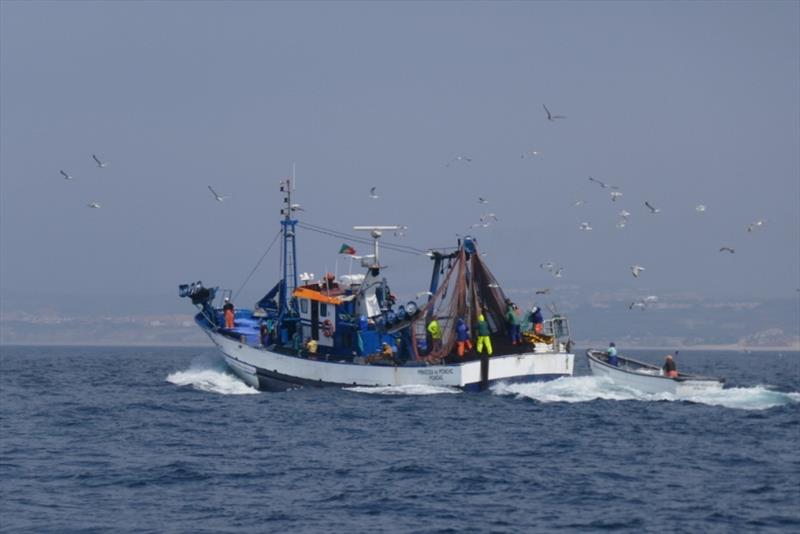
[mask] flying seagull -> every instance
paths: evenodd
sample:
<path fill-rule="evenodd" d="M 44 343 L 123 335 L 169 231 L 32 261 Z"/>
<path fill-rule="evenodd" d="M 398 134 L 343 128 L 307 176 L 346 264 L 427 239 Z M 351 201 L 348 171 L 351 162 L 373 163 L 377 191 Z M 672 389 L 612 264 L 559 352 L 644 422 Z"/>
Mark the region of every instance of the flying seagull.
<path fill-rule="evenodd" d="M 626 220 L 631 214 L 631 213 L 624 209 L 619 212 L 619 216 Z"/>
<path fill-rule="evenodd" d="M 702 204 L 700 204 L 695 207 L 695 211 L 699 212 L 701 213 L 706 211 L 706 206 Z"/>
<path fill-rule="evenodd" d="M 590 231 L 593 229 L 591 225 L 587 222 L 582 222 L 579 226 L 579 230 L 586 231 Z"/>
<path fill-rule="evenodd" d="M 483 213 L 480 218 L 481 221 L 484 222 L 489 219 L 493 219 L 494 221 L 498 221 L 499 219 L 497 218 L 495 213 L 491 212 L 486 212 L 488 213 Z"/>
<path fill-rule="evenodd" d="M 94 201 L 87 204 L 87 207 L 94 208 L 101 208 L 101 204 L 98 202 L 94 202 Z"/>
<path fill-rule="evenodd" d="M 724 246 L 719 249 L 719 252 L 724 252 L 722 251 L 729 252 L 730 254 L 734 254 L 735 252 L 736 251 L 732 248 L 727 246 Z"/>
<path fill-rule="evenodd" d="M 457 155 L 444 166 L 448 167 L 455 162 L 459 161 L 463 161 L 468 163 L 472 161 L 472 159 L 468 157 L 461 155 Z"/>
<path fill-rule="evenodd" d="M 602 188 L 607 189 L 605 188 L 615 189 L 615 190 L 620 188 L 617 186 L 611 185 L 604 182 L 596 179 L 590 176 L 588 177 L 589 181 L 596 183 Z"/>
<path fill-rule="evenodd" d="M 748 225 L 747 230 L 749 232 L 751 232 L 758 228 L 762 227 L 767 221 L 766 219 L 760 219 Z"/>
<path fill-rule="evenodd" d="M 657 302 L 658 296 L 650 295 L 638 300 L 633 302 L 629 305 L 629 309 L 633 309 L 635 307 L 639 307 L 644 311 L 649 304 L 653 304 Z"/>
<path fill-rule="evenodd" d="M 107 167 L 108 163 L 109 162 L 104 162 L 99 159 L 95 154 L 92 154 L 92 157 L 96 163 L 99 168 L 103 168 Z"/>
<path fill-rule="evenodd" d="M 548 121 L 554 121 L 557 119 L 564 119 L 567 117 L 562 115 L 556 114 L 551 114 L 551 113 L 547 107 L 543 103 L 543 107 L 546 112 Z"/>
<path fill-rule="evenodd" d="M 632 273 L 634 277 L 638 278 L 641 271 L 643 271 L 646 269 L 643 267 L 638 265 L 634 265 L 630 267 Z"/>
<path fill-rule="evenodd" d="M 550 293 L 550 288 L 546 288 L 542 289 L 537 289 L 535 292 L 535 294 L 540 295 L 545 295 Z"/>
<path fill-rule="evenodd" d="M 60 170 L 60 174 L 67 180 L 72 180 L 73 178 L 73 176 L 72 176 L 63 170 Z"/>
<path fill-rule="evenodd" d="M 370 192 L 369 194 L 370 198 L 376 199 L 380 197 L 379 196 L 376 191 L 376 187 L 371 187 Z"/>
<path fill-rule="evenodd" d="M 540 264 L 540 268 L 549 272 L 553 272 L 552 271 L 555 266 L 553 262 L 547 261 L 549 262 L 542 263 Z"/>
<path fill-rule="evenodd" d="M 478 197 L 478 202 L 482 204 L 488 204 L 489 202 L 488 200 L 482 197 Z"/>
<path fill-rule="evenodd" d="M 626 227 L 627 223 L 627 218 L 622 217 L 618 222 L 617 221 L 616 228 L 620 229 L 624 229 Z"/>
<path fill-rule="evenodd" d="M 577 200 L 572 203 L 573 208 L 574 207 L 579 207 L 586 203 L 585 202 L 584 200 Z"/>
<path fill-rule="evenodd" d="M 495 282 L 488 284 L 488 287 L 493 288 L 499 288 L 499 284 L 498 284 Z"/>
<path fill-rule="evenodd" d="M 615 202 L 619 197 L 623 196 L 623 193 L 618 191 L 612 191 L 611 193 L 610 191 L 611 200 Z"/>
<path fill-rule="evenodd" d="M 644 203 L 649 210 L 650 210 L 652 214 L 656 214 L 660 212 L 661 210 L 658 208 L 656 208 L 647 201 L 644 202 Z"/>
<path fill-rule="evenodd" d="M 226 198 L 230 197 L 226 195 L 222 195 L 218 193 L 209 185 L 208 188 L 212 193 L 215 198 L 218 202 L 223 202 Z"/>
<path fill-rule="evenodd" d="M 527 155 L 528 158 L 537 156 L 541 153 L 540 152 L 535 150 L 529 150 L 521 155 L 521 159 L 525 159 Z"/>

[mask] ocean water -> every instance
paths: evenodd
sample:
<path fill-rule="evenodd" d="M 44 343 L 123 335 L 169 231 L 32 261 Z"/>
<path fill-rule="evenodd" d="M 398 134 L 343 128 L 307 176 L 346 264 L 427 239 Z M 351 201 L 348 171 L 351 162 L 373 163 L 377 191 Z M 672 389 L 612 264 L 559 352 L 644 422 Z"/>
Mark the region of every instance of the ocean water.
<path fill-rule="evenodd" d="M 728 377 L 728 386 L 724 391 L 688 400 L 643 395 L 591 377 L 581 351 L 576 360 L 576 376 L 548 383 L 500 386 L 481 394 L 431 387 L 302 389 L 281 393 L 258 393 L 229 374 L 212 348 L 116 348 L 0 347 L 0 532 L 418 532 L 422 533 L 595 531 L 654 532 L 800 532 L 800 353 L 680 352 L 678 365 L 688 372 Z M 659 362 L 662 353 L 639 351 L 640 359 Z"/>

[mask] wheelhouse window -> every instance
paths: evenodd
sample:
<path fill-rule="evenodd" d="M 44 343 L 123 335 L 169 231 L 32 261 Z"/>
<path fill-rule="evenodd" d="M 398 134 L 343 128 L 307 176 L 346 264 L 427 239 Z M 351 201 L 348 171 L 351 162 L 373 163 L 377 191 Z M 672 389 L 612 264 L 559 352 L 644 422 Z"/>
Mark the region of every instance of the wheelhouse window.
<path fill-rule="evenodd" d="M 320 308 L 319 313 L 321 317 L 327 317 L 328 313 L 328 305 L 325 303 L 320 303 Z"/>
<path fill-rule="evenodd" d="M 306 314 L 308 313 L 308 299 L 300 299 L 300 309 L 301 313 L 305 315 Z"/>

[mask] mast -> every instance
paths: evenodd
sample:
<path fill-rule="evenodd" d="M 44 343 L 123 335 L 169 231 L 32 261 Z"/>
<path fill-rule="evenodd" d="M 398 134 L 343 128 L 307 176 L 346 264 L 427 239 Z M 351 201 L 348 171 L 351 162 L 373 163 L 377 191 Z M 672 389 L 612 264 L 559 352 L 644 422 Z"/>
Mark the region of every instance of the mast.
<path fill-rule="evenodd" d="M 280 191 L 284 193 L 284 204 L 281 210 L 281 214 L 284 218 L 281 222 L 283 239 L 282 244 L 282 276 L 279 297 L 279 313 L 282 317 L 288 310 L 289 297 L 297 286 L 297 278 L 296 245 L 295 240 L 297 220 L 292 218 L 292 213 L 295 207 L 292 203 L 293 178 L 287 178 L 280 182 Z"/>

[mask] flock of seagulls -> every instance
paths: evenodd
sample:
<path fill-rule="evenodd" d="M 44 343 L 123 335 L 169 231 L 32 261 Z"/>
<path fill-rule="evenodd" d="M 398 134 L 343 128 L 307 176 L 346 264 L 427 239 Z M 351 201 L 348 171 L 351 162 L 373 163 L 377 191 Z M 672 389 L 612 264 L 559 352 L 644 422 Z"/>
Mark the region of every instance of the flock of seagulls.
<path fill-rule="evenodd" d="M 92 158 L 98 168 L 106 168 L 109 164 L 109 162 L 101 160 L 96 154 L 92 154 Z M 63 169 L 60 169 L 59 172 L 65 180 L 71 181 L 76 178 L 68 172 Z M 97 201 L 91 201 L 86 204 L 86 206 L 93 209 L 97 209 L 101 208 L 101 203 Z"/>

